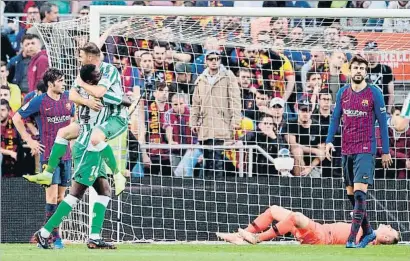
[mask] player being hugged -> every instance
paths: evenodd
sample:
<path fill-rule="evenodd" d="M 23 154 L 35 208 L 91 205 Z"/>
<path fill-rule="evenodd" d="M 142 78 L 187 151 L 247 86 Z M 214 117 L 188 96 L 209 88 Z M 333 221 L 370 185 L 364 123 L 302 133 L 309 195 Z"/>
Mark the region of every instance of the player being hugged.
<path fill-rule="evenodd" d="M 330 160 L 332 151 L 334 151 L 334 145 L 332 144 L 336 132 L 339 127 L 341 117 L 343 122 L 342 131 L 342 166 L 345 184 L 348 198 L 353 206 L 353 212 L 351 229 L 346 248 L 364 248 L 371 242 L 376 239 L 376 234 L 371 227 L 366 212 L 366 196 L 368 185 L 373 185 L 375 164 L 376 146 L 375 127 L 377 119 L 380 129 L 382 144 L 382 163 L 384 168 L 387 168 L 392 162 L 391 156 L 389 152 L 389 142 L 386 109 L 382 92 L 377 86 L 367 84 L 365 80 L 367 73 L 368 62 L 362 56 L 356 56 L 351 59 L 350 65 L 351 77 L 352 83 L 345 86 L 338 91 L 336 98 L 336 105 L 331 120 L 326 141 L 326 157 Z M 356 237 L 361 226 L 363 231 L 363 235 L 359 243 L 356 245 Z"/>
<path fill-rule="evenodd" d="M 327 224 L 320 224 L 312 220 L 299 212 L 293 212 L 282 207 L 273 205 L 258 217 L 244 229 L 239 229 L 237 233 L 215 233 L 218 237 L 228 242 L 239 245 L 248 243 L 255 244 L 264 241 L 272 240 L 278 236 L 284 235 L 290 232 L 301 244 L 320 245 L 344 245 L 348 241 L 350 224 L 342 222 Z M 381 224 L 375 232 L 376 237 L 373 244 L 397 244 L 399 240 L 399 232 L 387 225 Z M 356 237 L 359 238 L 363 234 L 361 229 Z M 272 223 L 277 222 L 276 225 Z"/>

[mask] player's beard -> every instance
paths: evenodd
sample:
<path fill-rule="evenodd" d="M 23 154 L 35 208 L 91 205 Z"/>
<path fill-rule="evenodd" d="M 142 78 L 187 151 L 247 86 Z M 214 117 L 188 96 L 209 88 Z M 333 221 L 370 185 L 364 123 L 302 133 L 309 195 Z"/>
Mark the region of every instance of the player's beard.
<path fill-rule="evenodd" d="M 355 84 L 359 84 L 363 82 L 364 81 L 364 77 L 360 75 L 355 75 L 352 79 L 352 80 Z M 357 80 L 356 76 L 360 76 L 359 80 L 358 78 Z"/>

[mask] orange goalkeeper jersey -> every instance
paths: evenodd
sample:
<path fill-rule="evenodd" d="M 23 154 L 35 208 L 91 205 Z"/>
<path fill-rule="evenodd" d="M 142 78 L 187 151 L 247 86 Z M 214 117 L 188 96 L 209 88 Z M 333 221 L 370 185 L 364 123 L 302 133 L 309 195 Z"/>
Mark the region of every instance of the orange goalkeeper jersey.
<path fill-rule="evenodd" d="M 296 229 L 291 233 L 303 244 L 308 244 L 339 245 L 343 245 L 347 242 L 350 232 L 351 228 L 351 224 L 342 222 L 329 224 L 320 224 L 312 221 L 307 228 L 301 229 Z M 362 234 L 362 228 L 357 235 L 357 240 L 359 240 Z"/>

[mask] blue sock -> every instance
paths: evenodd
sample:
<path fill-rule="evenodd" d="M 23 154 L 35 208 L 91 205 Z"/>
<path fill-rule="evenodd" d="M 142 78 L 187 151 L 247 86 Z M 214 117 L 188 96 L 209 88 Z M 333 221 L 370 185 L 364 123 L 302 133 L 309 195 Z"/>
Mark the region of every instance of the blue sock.
<path fill-rule="evenodd" d="M 367 213 L 366 212 L 363 218 L 361 226 L 363 231 L 363 235 L 371 234 L 373 231 L 372 227 L 371 227 L 367 217 Z M 354 195 L 347 195 L 347 196 L 353 207 L 354 209 L 355 205 L 355 200 Z"/>
<path fill-rule="evenodd" d="M 360 228 L 362 224 L 362 222 L 366 212 L 366 193 L 362 191 L 355 191 L 354 194 L 355 204 L 353 212 L 353 216 L 351 226 L 351 231 L 348 240 L 348 242 L 355 242 L 356 244 L 356 238 Z"/>

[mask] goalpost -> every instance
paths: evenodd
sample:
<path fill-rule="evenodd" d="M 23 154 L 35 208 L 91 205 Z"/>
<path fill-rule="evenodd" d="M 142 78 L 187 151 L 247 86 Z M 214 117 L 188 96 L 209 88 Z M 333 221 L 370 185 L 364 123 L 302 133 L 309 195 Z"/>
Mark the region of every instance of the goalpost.
<path fill-rule="evenodd" d="M 79 66 L 76 59 L 77 48 L 89 40 L 98 43 L 105 32 L 109 38 L 105 48 L 111 60 L 116 52 L 126 46 L 128 62 L 134 64 L 133 58 L 142 51 L 150 51 L 149 42 L 156 40 L 170 43 L 174 48 L 173 56 L 182 50 L 192 56 L 188 63 L 197 70 L 191 74 L 199 73 L 197 60 L 207 46 L 215 46 L 215 38 L 227 60 L 232 59 L 232 51 L 255 46 L 254 41 L 261 31 L 271 30 L 270 17 L 285 18 L 288 26 L 283 27 L 286 43 L 285 48 L 301 52 L 321 48 L 328 60 L 331 54 L 339 48 L 336 43 L 324 42 L 324 24 L 337 20 L 337 26 L 341 31 L 339 37 L 349 35 L 357 39 L 357 44 L 351 43 L 355 50 L 345 48 L 344 53 L 360 53 L 367 41 L 378 41 L 380 62 L 392 66 L 396 82 L 410 83 L 410 33 L 396 33 L 399 29 L 394 21 L 409 19 L 408 10 L 360 9 L 244 8 L 106 6 L 91 6 L 89 17 L 56 23 L 36 25 L 41 33 L 49 55 L 50 65 L 64 70 L 69 84 L 75 79 Z M 172 241 L 216 241 L 215 232 L 230 232 L 246 225 L 270 205 L 278 205 L 301 212 L 319 222 L 349 221 L 350 205 L 346 199 L 342 178 L 337 176 L 319 178 L 311 177 L 281 177 L 277 175 L 256 175 L 249 166 L 258 148 L 239 145 L 235 149 L 241 153 L 236 159 L 247 169 L 234 169 L 234 173 L 246 173 L 240 176 L 227 171 L 224 180 L 208 180 L 201 177 L 177 177 L 146 173 L 144 177 L 133 177 L 121 198 L 114 197 L 108 208 L 102 236 L 117 242 Z M 400 231 L 403 241 L 410 241 L 409 186 L 408 180 L 393 180 L 383 177 L 376 180 L 374 188 L 369 191 L 368 213 L 373 227 L 387 222 Z M 62 225 L 63 236 L 66 240 L 83 242 L 87 239 L 94 199 L 92 191 Z M 299 42 L 291 40 L 290 31 L 295 25 L 303 28 L 304 38 Z M 298 76 L 293 92 L 301 94 L 304 84 Z M 144 144 L 142 148 L 154 148 L 168 149 L 169 145 L 158 145 Z M 393 21 L 388 34 L 382 19 Z M 396 102 L 402 102 L 404 95 L 395 95 Z M 299 75 L 301 68 L 294 63 L 294 72 Z M 331 171 L 336 171 L 340 166 L 330 165 Z M 366 24 L 371 19 L 375 20 L 375 26 Z M 261 42 L 258 48 L 270 48 Z M 225 163 L 230 163 L 233 159 L 225 157 Z M 171 57 L 171 63 L 175 64 L 175 57 Z M 267 159 L 268 164 L 273 165 L 273 161 Z M 280 52 L 280 43 L 276 46 Z M 195 174 L 201 173 L 197 168 Z"/>

